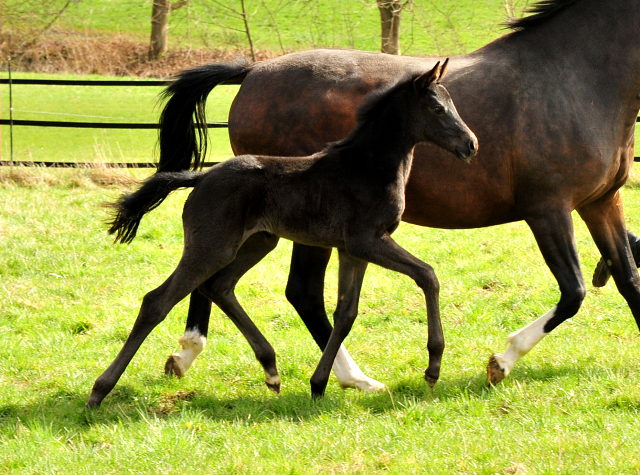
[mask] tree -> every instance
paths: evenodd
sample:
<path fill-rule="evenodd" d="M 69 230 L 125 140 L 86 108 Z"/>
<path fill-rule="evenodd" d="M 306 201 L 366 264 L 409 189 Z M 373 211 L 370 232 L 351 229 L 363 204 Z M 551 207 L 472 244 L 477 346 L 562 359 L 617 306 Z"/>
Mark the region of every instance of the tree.
<path fill-rule="evenodd" d="M 400 17 L 402 11 L 412 0 L 377 0 L 377 5 L 380 12 L 381 20 L 381 27 L 382 31 L 381 38 L 382 41 L 381 50 L 384 53 L 399 55 L 400 51 L 399 37 Z"/>
<path fill-rule="evenodd" d="M 168 20 L 170 12 L 178 9 L 188 4 L 189 0 L 179 0 L 173 3 L 169 0 L 153 0 L 151 26 L 152 24 L 149 54 L 150 59 L 158 59 L 162 57 L 166 54 L 168 47 Z"/>

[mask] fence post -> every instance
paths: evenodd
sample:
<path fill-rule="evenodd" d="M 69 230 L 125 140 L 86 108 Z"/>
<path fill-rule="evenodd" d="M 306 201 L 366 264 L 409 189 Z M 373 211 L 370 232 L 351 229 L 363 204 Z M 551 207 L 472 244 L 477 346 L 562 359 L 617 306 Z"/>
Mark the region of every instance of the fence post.
<path fill-rule="evenodd" d="M 10 115 L 10 157 L 12 164 L 14 160 L 13 151 L 13 114 L 12 91 L 12 80 L 11 63 L 11 59 L 9 56 L 8 61 L 9 85 L 9 89 L 10 109 L 9 107 Z"/>

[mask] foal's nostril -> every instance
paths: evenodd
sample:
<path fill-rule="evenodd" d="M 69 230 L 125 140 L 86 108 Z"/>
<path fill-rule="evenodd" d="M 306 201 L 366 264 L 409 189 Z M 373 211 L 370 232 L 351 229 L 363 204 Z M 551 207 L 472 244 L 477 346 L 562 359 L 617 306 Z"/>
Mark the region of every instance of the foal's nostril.
<path fill-rule="evenodd" d="M 472 139 L 470 139 L 468 145 L 470 152 L 474 153 L 476 150 L 477 144 L 475 143 L 477 142 Z"/>

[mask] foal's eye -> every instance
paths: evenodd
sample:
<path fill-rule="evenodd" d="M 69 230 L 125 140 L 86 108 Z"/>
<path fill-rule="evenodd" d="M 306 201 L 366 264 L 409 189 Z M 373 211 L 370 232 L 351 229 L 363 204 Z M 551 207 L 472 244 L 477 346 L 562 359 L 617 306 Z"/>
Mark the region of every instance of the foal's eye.
<path fill-rule="evenodd" d="M 446 109 L 442 106 L 436 106 L 432 108 L 432 112 L 433 111 L 435 115 L 440 115 L 444 114 L 445 110 Z"/>

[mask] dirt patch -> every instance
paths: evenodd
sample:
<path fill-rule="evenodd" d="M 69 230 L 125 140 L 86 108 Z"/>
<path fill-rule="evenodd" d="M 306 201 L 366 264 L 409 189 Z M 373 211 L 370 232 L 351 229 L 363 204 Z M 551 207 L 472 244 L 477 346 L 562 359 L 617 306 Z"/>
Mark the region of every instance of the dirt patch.
<path fill-rule="evenodd" d="M 242 50 L 172 48 L 163 59 L 151 61 L 148 56 L 148 44 L 131 40 L 123 36 L 111 36 L 107 37 L 80 35 L 58 31 L 36 39 L 26 40 L 20 35 L 7 32 L 0 33 L 0 58 L 11 58 L 13 70 L 27 72 L 76 74 L 94 74 L 112 76 L 133 76 L 145 78 L 169 78 L 184 69 L 208 63 L 232 60 L 239 57 L 250 58 L 249 52 Z M 265 60 L 279 55 L 271 51 L 257 51 L 257 60 Z"/>

